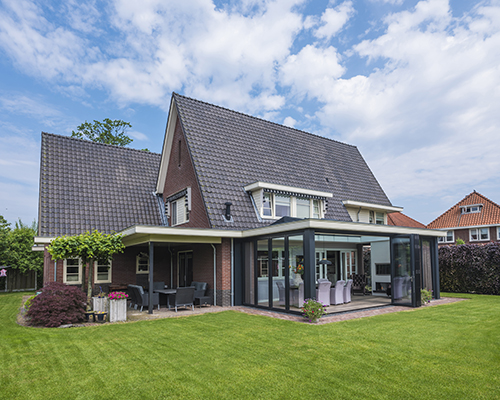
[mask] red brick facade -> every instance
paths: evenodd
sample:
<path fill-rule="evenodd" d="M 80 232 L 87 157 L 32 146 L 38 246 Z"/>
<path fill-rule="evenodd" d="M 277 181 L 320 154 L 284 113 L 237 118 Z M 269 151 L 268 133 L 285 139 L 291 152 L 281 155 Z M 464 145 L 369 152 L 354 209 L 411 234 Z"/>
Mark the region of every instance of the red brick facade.
<path fill-rule="evenodd" d="M 177 120 L 172 145 L 163 194 L 164 199 L 188 187 L 191 187 L 191 210 L 188 222 L 180 225 L 178 227 L 203 228 L 210 228 L 210 225 L 194 169 L 181 126 L 178 118 Z M 168 224 L 171 225 L 171 219 Z"/>

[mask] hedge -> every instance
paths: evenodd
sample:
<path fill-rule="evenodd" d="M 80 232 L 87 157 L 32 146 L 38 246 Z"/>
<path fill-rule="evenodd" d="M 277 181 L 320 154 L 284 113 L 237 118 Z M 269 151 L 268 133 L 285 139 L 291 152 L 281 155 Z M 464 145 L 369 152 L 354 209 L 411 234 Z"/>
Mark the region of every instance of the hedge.
<path fill-rule="evenodd" d="M 500 243 L 496 242 L 492 242 L 484 245 L 476 244 L 470 244 L 443 246 L 439 248 L 440 288 L 441 291 L 464 293 L 493 294 L 497 295 L 500 294 Z"/>

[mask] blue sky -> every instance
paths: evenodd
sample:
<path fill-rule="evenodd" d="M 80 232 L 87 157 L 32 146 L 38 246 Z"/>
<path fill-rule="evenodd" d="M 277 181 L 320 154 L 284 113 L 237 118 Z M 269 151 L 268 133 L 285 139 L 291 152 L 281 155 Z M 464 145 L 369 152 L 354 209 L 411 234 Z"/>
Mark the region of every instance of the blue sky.
<path fill-rule="evenodd" d="M 131 147 L 160 152 L 171 93 L 175 92 L 348 143 L 358 147 L 394 205 L 403 206 L 406 214 L 426 224 L 474 190 L 500 203 L 500 130 L 500 1 L 417 0 L 368 0 L 334 1 L 315 0 L 169 1 L 164 0 L 60 1 L 0 0 L 0 214 L 13 223 L 19 218 L 28 223 L 37 218 L 41 131 L 67 135 L 85 120 L 122 119 L 133 124 L 129 134 L 134 140 Z"/>

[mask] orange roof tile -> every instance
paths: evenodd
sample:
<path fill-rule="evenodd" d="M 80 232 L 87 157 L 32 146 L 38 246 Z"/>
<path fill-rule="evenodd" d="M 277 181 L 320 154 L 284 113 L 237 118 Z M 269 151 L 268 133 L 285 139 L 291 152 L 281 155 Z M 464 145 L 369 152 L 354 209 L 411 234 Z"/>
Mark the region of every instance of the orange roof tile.
<path fill-rule="evenodd" d="M 425 228 L 427 227 L 423 224 L 411 218 L 400 212 L 393 212 L 395 213 L 391 213 L 387 214 L 387 224 L 389 225 L 406 227 L 421 228 Z"/>
<path fill-rule="evenodd" d="M 479 193 L 475 191 L 465 197 L 465 198 L 427 225 L 427 228 L 432 229 L 449 228 L 475 226 L 500 224 L 500 206 Z M 482 204 L 482 211 L 477 213 L 462 214 L 460 206 L 466 206 L 477 205 Z"/>

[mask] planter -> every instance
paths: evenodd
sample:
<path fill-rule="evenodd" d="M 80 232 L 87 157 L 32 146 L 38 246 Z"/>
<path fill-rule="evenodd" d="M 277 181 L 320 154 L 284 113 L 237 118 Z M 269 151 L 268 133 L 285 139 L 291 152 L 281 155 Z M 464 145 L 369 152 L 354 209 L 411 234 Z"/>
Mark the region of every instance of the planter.
<path fill-rule="evenodd" d="M 106 321 L 107 313 L 105 312 L 99 312 L 94 314 L 96 322 L 104 322 Z"/>
<path fill-rule="evenodd" d="M 95 315 L 93 311 L 91 312 L 85 312 L 85 321 L 88 322 L 95 322 Z"/>
<path fill-rule="evenodd" d="M 108 312 L 108 300 L 105 296 L 105 298 L 94 297 L 92 298 L 93 302 L 93 310 L 96 311 L 101 311 Z"/>
<path fill-rule="evenodd" d="M 109 300 L 109 317 L 110 315 L 109 321 L 112 322 L 126 321 L 127 317 L 127 299 L 121 299 L 119 300 Z"/>

